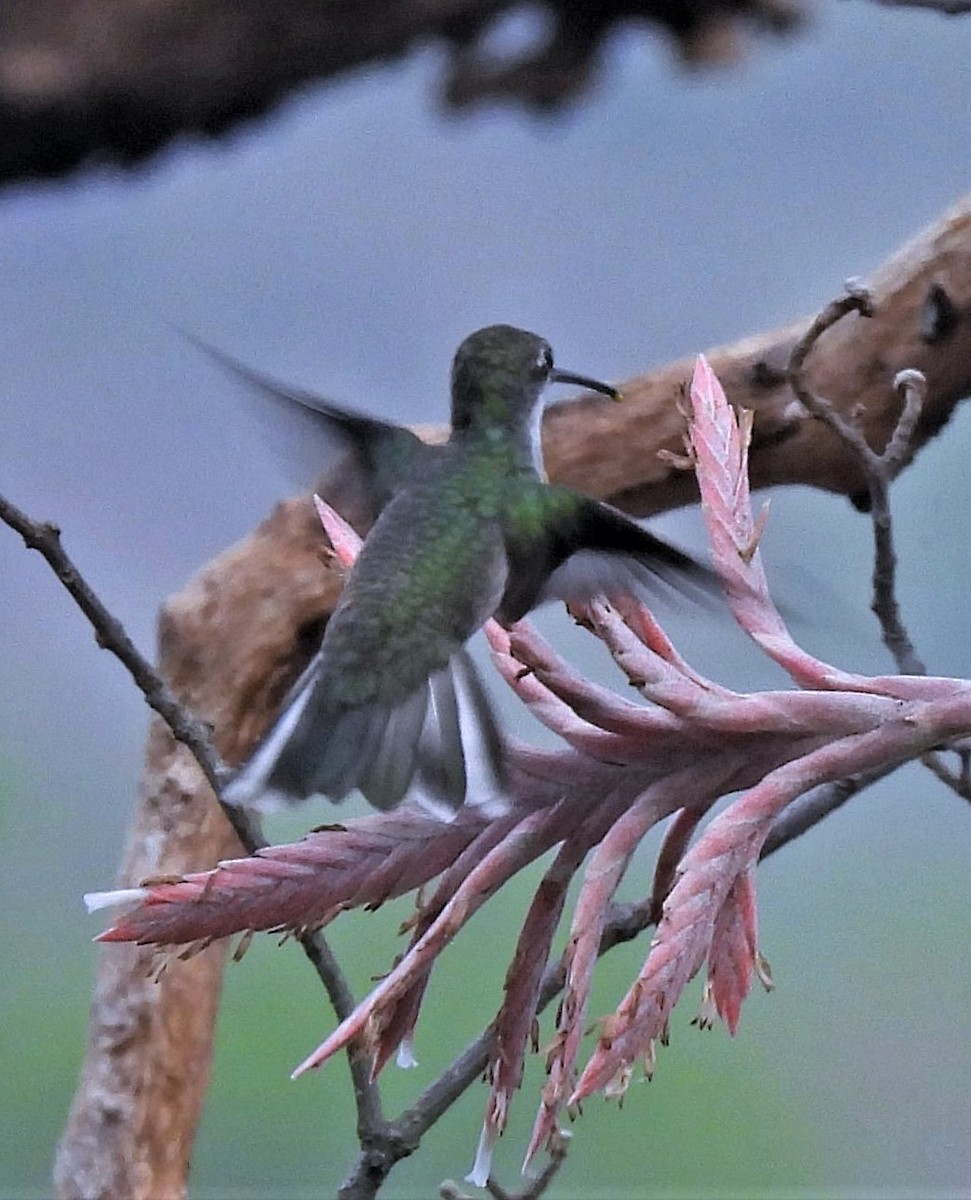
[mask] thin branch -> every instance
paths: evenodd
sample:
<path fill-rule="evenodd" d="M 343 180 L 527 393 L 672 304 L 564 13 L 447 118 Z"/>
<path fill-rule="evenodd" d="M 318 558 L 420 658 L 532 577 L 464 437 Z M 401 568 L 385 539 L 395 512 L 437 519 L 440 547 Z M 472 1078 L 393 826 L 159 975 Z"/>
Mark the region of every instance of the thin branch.
<path fill-rule="evenodd" d="M 557 1130 L 547 1144 L 548 1158 L 542 1169 L 527 1184 L 523 1189 L 517 1192 L 510 1192 L 490 1176 L 486 1186 L 489 1193 L 495 1200 L 537 1200 L 544 1194 L 566 1160 L 568 1150 L 570 1143 L 570 1134 L 564 1130 Z"/>
<path fill-rule="evenodd" d="M 857 280 L 847 280 L 844 294 L 831 302 L 815 317 L 792 348 L 786 373 L 789 385 L 796 397 L 807 411 L 824 422 L 865 461 L 869 461 L 872 451 L 857 424 L 846 420 L 830 401 L 817 396 L 809 387 L 805 377 L 807 359 L 823 334 L 851 313 L 857 313 L 866 318 L 874 315 L 873 299 L 869 291 Z"/>
<path fill-rule="evenodd" d="M 875 542 L 872 608 L 879 621 L 884 642 L 902 673 L 926 675 L 926 667 L 918 655 L 901 617 L 896 594 L 896 557 L 888 485 L 913 453 L 913 440 L 926 393 L 926 381 L 918 371 L 899 372 L 893 386 L 904 399 L 904 405 L 882 453 L 872 449 L 863 430 L 859 411 L 853 409 L 847 420 L 830 401 L 810 389 L 806 376 L 807 360 L 824 333 L 854 311 L 864 317 L 874 316 L 872 293 L 857 281 L 848 281 L 845 294 L 833 301 L 819 314 L 793 348 L 787 372 L 789 384 L 797 398 L 810 413 L 826 423 L 857 456 L 865 479 Z"/>
<path fill-rule="evenodd" d="M 846 421 L 829 400 L 815 394 L 805 381 L 807 359 L 823 333 L 854 310 L 865 316 L 873 316 L 872 296 L 863 286 L 851 281 L 844 296 L 831 303 L 811 325 L 792 351 L 788 371 L 789 381 L 793 391 L 808 410 L 827 423 L 858 456 L 866 483 L 875 544 L 872 609 L 879 621 L 884 641 L 902 673 L 926 675 L 926 666 L 917 653 L 901 616 L 896 594 L 897 557 L 894 545 L 889 485 L 913 456 L 918 425 L 929 391 L 924 373 L 911 369 L 898 372 L 892 383 L 904 405 L 881 454 L 871 447 L 862 430 L 858 412 Z M 855 792 L 852 779 L 822 789 L 825 794 L 807 799 L 784 816 L 785 828 L 774 829 L 771 839 L 796 837 L 808 827 L 802 824 L 804 817 L 812 825 Z M 951 772 L 935 752 L 923 756 L 922 761 L 946 786 L 963 798 L 971 801 L 971 786 L 967 751 L 962 752 L 960 772 Z M 935 333 L 931 329 L 924 340 L 933 340 Z M 938 307 L 943 301 L 935 295 Z"/>
<path fill-rule="evenodd" d="M 923 373 L 912 368 L 897 373 L 893 381 L 895 389 L 903 399 L 904 405 L 898 422 L 880 458 L 893 480 L 911 456 L 918 422 L 927 396 L 927 381 Z"/>
<path fill-rule="evenodd" d="M 347 1049 L 348 1061 L 355 1101 L 358 1138 L 362 1145 L 382 1136 L 387 1127 L 382 1110 L 380 1089 L 371 1076 L 371 1066 L 368 1056 L 355 1044 Z M 354 1009 L 355 1001 L 343 971 L 329 944 L 321 932 L 302 932 L 297 939 L 325 989 L 332 1007 L 339 1020 L 345 1019 Z"/>
<path fill-rule="evenodd" d="M 921 761 L 936 777 L 958 796 L 971 802 L 971 750 L 965 745 L 955 745 L 948 748 L 959 756 L 959 771 L 952 771 L 943 761 L 939 752 L 926 754 Z"/>
<path fill-rule="evenodd" d="M 214 749 L 209 726 L 195 717 L 180 701 L 130 639 L 122 625 L 107 609 L 85 580 L 63 547 L 60 528 L 52 523 L 33 520 L 9 500 L 0 495 L 0 519 L 21 536 L 27 548 L 38 551 L 92 625 L 98 646 L 115 655 L 127 670 L 148 704 L 167 723 L 175 738 L 191 751 L 209 783 L 217 793 L 227 770 Z M 251 852 L 255 848 L 249 831 L 243 826 L 237 832 L 244 847 Z"/>
<path fill-rule="evenodd" d="M 872 609 L 879 621 L 884 641 L 902 673 L 926 675 L 926 666 L 916 651 L 902 619 L 896 595 L 897 556 L 894 546 L 889 484 L 913 457 L 919 422 L 927 400 L 928 386 L 924 373 L 911 369 L 899 371 L 892 382 L 904 405 L 881 453 L 873 449 L 862 431 L 859 412 L 854 410 L 849 421 L 843 417 L 830 401 L 812 392 L 806 381 L 807 358 L 823 334 L 852 311 L 871 317 L 874 311 L 871 294 L 859 283 L 849 282 L 846 294 L 827 306 L 793 348 L 788 369 L 790 387 L 809 412 L 823 420 L 858 457 L 866 483 L 875 544 Z M 826 804 L 838 807 L 854 790 L 843 796 L 843 790 L 854 782 L 848 780 L 823 790 L 827 793 L 797 806 L 785 816 L 786 828 L 773 831 L 772 838 L 797 836 L 805 830 L 801 822 L 803 817 L 814 823 L 826 814 Z M 922 761 L 946 786 L 963 798 L 971 801 L 971 787 L 967 751 L 962 752 L 960 772 L 951 772 L 935 752 L 923 756 Z M 939 289 L 930 297 L 939 309 L 948 297 Z M 924 339 L 931 342 L 939 335 L 929 327 Z"/>
<path fill-rule="evenodd" d="M 849 777 L 815 788 L 789 807 L 774 823 L 760 854 L 760 862 L 805 833 L 841 807 L 850 799 L 865 789 L 893 772 L 898 767 L 892 767 Z"/>

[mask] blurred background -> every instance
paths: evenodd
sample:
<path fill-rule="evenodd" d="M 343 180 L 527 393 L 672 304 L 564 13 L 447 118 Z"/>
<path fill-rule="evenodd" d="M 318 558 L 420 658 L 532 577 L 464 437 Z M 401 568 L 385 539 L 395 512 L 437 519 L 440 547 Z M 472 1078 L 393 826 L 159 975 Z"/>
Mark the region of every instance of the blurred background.
<path fill-rule="evenodd" d="M 396 62 L 304 88 L 265 117 L 210 143 L 186 138 L 132 172 L 93 166 L 61 182 L 8 185 L 0 194 L 0 490 L 33 516 L 57 521 L 78 564 L 144 650 L 151 653 L 157 604 L 299 484 L 272 453 L 237 385 L 179 335 L 185 328 L 268 374 L 398 421 L 444 421 L 451 352 L 468 331 L 501 320 L 547 336 L 562 366 L 614 379 L 817 310 L 850 275 L 866 273 L 968 188 L 971 21 L 865 3 L 817 3 L 808 27 L 785 40 L 758 39 L 734 68 L 686 72 L 657 33 L 632 27 L 609 38 L 592 90 L 554 116 L 496 103 L 446 115 L 435 99 L 445 51 L 429 45 Z M 760 870 L 761 939 L 778 987 L 749 999 L 737 1038 L 693 1030 L 698 988 L 682 1002 L 652 1085 L 633 1087 L 623 1106 L 588 1103 L 552 1196 L 965 1196 L 971 1186 L 971 1041 L 967 1009 L 968 809 L 925 772 L 909 768 L 860 798 Z M 41 560 L 0 528 L 0 1062 L 0 1195 L 43 1197 L 81 1060 L 99 922 L 83 915 L 81 892 L 110 886 L 131 810 L 148 716 L 131 682 L 105 653 Z M 344 1064 L 291 1084 L 288 1071 L 334 1024 L 302 955 L 263 938 L 228 975 L 210 1098 L 193 1165 L 194 1197 L 331 1195 L 354 1155 L 353 1114 Z M 968 676 L 971 544 L 966 531 L 969 413 L 962 411 L 894 487 L 904 617 L 931 672 Z M 853 670 L 891 670 L 869 610 L 870 526 L 843 500 L 792 488 L 775 494 L 763 550 L 777 591 L 803 618 L 795 632 L 811 651 Z M 388 1112 L 412 1098 L 493 1015 L 528 892 L 528 878 L 493 900 L 449 950 L 433 983 L 417 1039 L 419 1070 L 387 1074 Z M 475 1087 L 386 1185 L 387 1196 L 426 1196 L 470 1167 L 487 1092 Z M 777 677 L 727 624 L 700 612 L 662 612 L 665 628 L 699 668 L 732 686 L 757 687 Z M 392 962 L 407 902 L 340 920 L 332 933 L 359 993 Z M 543 1077 L 534 1062 L 496 1161 L 512 1187 Z M 611 1011 L 647 952 L 646 938 L 601 963 L 592 1014 Z M 600 650 L 548 613 L 541 622 L 583 666 L 613 679 Z M 652 527 L 695 550 L 704 545 L 697 513 L 667 514 Z M 513 49 L 535 32 L 536 15 L 523 9 L 496 31 L 497 47 Z M 326 817 L 324 806 L 269 828 L 279 841 Z M 648 846 L 624 884 L 629 897 L 647 889 L 652 862 Z"/>

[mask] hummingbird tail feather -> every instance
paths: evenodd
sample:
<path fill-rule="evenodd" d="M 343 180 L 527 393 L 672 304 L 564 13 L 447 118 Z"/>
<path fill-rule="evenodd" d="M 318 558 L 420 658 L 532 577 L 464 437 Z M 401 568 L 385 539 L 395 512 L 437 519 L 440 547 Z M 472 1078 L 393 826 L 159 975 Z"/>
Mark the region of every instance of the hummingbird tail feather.
<path fill-rule="evenodd" d="M 338 802 L 357 784 L 353 776 L 377 749 L 387 718 L 386 710 L 378 710 L 374 704 L 337 711 L 320 683 L 323 672 L 323 654 L 319 651 L 292 688 L 278 716 L 248 761 L 241 766 L 223 790 L 223 802 L 264 812 L 292 806 L 320 792 Z"/>
<path fill-rule="evenodd" d="M 294 685 L 279 715 L 255 751 L 224 787 L 221 798 L 224 803 L 263 812 L 274 811 L 297 803 L 309 793 L 294 794 L 287 788 L 271 782 L 282 755 L 290 743 L 311 699 L 320 661 L 319 652 Z"/>
<path fill-rule="evenodd" d="M 505 799 L 500 800 L 505 791 L 504 745 L 489 697 L 473 661 L 467 653 L 463 652 L 454 658 L 457 693 L 461 698 L 461 705 L 468 715 L 463 721 L 463 740 L 466 750 L 466 762 L 478 769 L 472 782 L 475 794 L 471 799 L 474 804 L 480 795 L 485 803 L 498 803 L 503 812 L 507 806 Z"/>
<path fill-rule="evenodd" d="M 422 758 L 426 774 L 426 782 L 449 808 L 456 809 L 464 802 L 467 786 L 464 745 L 462 739 L 462 721 L 453 665 L 451 661 L 446 668 L 432 675 L 429 680 L 432 702 L 431 720 L 427 722 L 422 747 Z"/>
<path fill-rule="evenodd" d="M 506 812 L 503 745 L 489 698 L 470 656 L 463 650 L 453 655 L 446 669 L 431 678 L 435 717 L 426 728 L 423 738 L 418 781 L 421 801 L 427 796 L 433 811 L 441 813 L 443 807 L 453 814 L 464 803 L 486 810 L 490 818 Z"/>
<path fill-rule="evenodd" d="M 375 698 L 353 707 L 335 705 L 322 681 L 322 662 L 320 653 L 295 684 L 279 716 L 249 760 L 236 772 L 223 791 L 224 802 L 264 812 L 294 805 L 318 794 L 340 802 L 356 787 L 376 809 L 391 809 L 409 796 L 443 817 L 453 813 L 466 802 L 494 805 L 502 790 L 501 741 L 487 696 L 470 659 L 462 650 L 442 669 L 402 699 Z"/>
<path fill-rule="evenodd" d="M 429 708 L 429 686 L 425 684 L 410 695 L 400 704 L 383 712 L 383 726 L 379 743 L 366 760 L 362 755 L 362 770 L 356 784 L 371 804 L 380 809 L 391 809 L 404 798 L 414 777 L 419 757 L 419 744 Z"/>

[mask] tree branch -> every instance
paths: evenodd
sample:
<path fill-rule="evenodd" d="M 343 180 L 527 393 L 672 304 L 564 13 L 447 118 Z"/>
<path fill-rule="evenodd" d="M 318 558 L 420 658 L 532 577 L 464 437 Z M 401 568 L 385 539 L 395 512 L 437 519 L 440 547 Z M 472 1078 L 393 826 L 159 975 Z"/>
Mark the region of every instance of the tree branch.
<path fill-rule="evenodd" d="M 857 406 L 844 418 L 828 399 L 814 393 L 805 380 L 807 361 L 823 334 L 854 310 L 867 318 L 874 316 L 872 294 L 858 282 L 849 282 L 844 296 L 831 303 L 814 321 L 792 351 L 787 374 L 790 385 L 804 407 L 831 428 L 859 460 L 867 486 L 867 497 L 855 497 L 857 506 L 869 510 L 874 529 L 873 610 L 879 621 L 884 642 L 902 673 L 925 675 L 926 667 L 915 648 L 902 619 L 896 593 L 897 555 L 894 547 L 889 485 L 912 457 L 918 425 L 927 395 L 927 380 L 918 370 L 906 369 L 897 373 L 893 384 L 904 405 L 882 451 L 872 448 L 859 422 L 865 411 Z M 797 836 L 855 793 L 857 780 L 849 779 L 823 789 L 785 815 L 786 829 L 773 829 L 773 840 Z M 945 291 L 934 284 L 929 294 L 923 337 L 933 343 L 952 331 L 958 316 Z M 967 747 L 958 746 L 959 770 L 952 772 L 934 750 L 921 759 L 937 778 L 963 799 L 971 799 Z"/>
<path fill-rule="evenodd" d="M 893 385 L 905 404 L 881 451 L 872 448 L 860 423 L 864 409 L 854 407 L 846 417 L 827 399 L 815 393 L 805 380 L 807 360 L 824 333 L 853 311 L 868 319 L 874 316 L 873 296 L 859 282 L 848 283 L 845 295 L 826 307 L 793 349 L 787 374 L 791 388 L 807 412 L 826 424 L 857 457 L 866 485 L 866 498 L 857 497 L 857 505 L 870 513 L 875 539 L 872 609 L 879 620 L 884 642 L 902 673 L 926 674 L 926 667 L 917 654 L 902 619 L 896 595 L 897 558 L 894 546 L 889 490 L 892 481 L 912 455 L 917 426 L 926 393 L 926 379 L 915 369 L 900 371 Z"/>
<path fill-rule="evenodd" d="M 196 718 L 179 701 L 171 690 L 133 643 L 120 623 L 109 611 L 87 583 L 63 547 L 60 528 L 48 522 L 34 521 L 5 497 L 0 496 L 0 519 L 19 534 L 28 548 L 39 552 L 92 625 L 98 646 L 115 655 L 129 673 L 148 704 L 166 723 L 175 737 L 191 751 L 211 786 L 218 790 L 225 769 L 214 751 L 210 728 Z M 246 844 L 242 833 L 239 840 Z"/>

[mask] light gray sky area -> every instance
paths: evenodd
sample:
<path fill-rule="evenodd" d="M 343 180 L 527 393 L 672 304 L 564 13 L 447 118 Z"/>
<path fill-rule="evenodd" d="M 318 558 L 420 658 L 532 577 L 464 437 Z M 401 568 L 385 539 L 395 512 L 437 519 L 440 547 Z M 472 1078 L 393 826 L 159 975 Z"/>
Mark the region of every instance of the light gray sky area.
<path fill-rule="evenodd" d="M 151 651 L 156 606 L 210 557 L 245 533 L 296 483 L 268 446 L 237 386 L 179 335 L 180 326 L 271 375 L 387 417 L 414 422 L 446 419 L 449 358 L 469 331 L 500 319 L 536 330 L 553 343 L 560 366 L 614 379 L 814 311 L 971 187 L 971 21 L 859 2 L 823 3 L 802 35 L 757 43 L 735 70 L 685 73 L 651 33 L 634 31 L 611 41 L 595 94 L 569 113 L 541 120 L 505 107 L 445 118 L 434 105 L 439 53 L 427 48 L 402 63 L 302 93 L 269 117 L 216 143 L 177 145 L 133 175 L 94 169 L 61 184 L 0 191 L 0 490 L 33 515 L 58 521 L 72 554 L 142 646 Z M 100 650 L 45 566 L 0 528 L 0 957 L 21 961 L 39 928 L 78 967 L 74 1007 L 83 1022 L 95 924 L 80 911 L 81 890 L 110 886 L 134 789 L 147 717 L 123 671 Z M 967 1139 L 970 1063 L 965 983 L 950 956 L 962 937 L 929 921 L 921 941 L 942 946 L 925 988 L 878 1034 L 858 1012 L 852 1086 L 879 1094 L 879 1132 L 829 1120 L 830 1075 L 804 1065 L 807 1103 L 818 1105 L 821 1143 L 852 1165 L 833 1182 L 863 1188 L 959 1189 L 971 1179 Z M 967 913 L 968 810 L 915 770 L 836 818 L 766 872 L 762 903 L 796 961 L 781 972 L 808 989 L 831 967 L 811 963 L 821 923 L 831 931 L 858 899 L 839 890 L 858 872 L 870 872 L 876 924 L 887 894 L 900 892 L 881 933 L 892 964 L 894 932 L 918 904 Z M 967 536 L 969 417 L 963 411 L 895 487 L 905 618 L 934 673 L 971 674 L 967 597 L 971 583 L 971 539 Z M 774 495 L 764 551 L 782 596 L 806 617 L 796 631 L 813 651 L 852 669 L 890 670 L 868 610 L 870 529 L 845 501 L 793 489 Z M 775 679 L 727 628 L 691 613 L 664 621 L 706 672 L 747 687 Z M 698 515 L 684 512 L 656 523 L 665 535 L 700 549 Z M 61 967 L 43 957 L 5 989 L 44 991 Z M 66 1106 L 82 1048 L 62 1066 Z M 846 946 L 847 970 L 868 948 Z"/>

